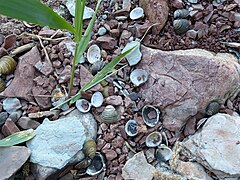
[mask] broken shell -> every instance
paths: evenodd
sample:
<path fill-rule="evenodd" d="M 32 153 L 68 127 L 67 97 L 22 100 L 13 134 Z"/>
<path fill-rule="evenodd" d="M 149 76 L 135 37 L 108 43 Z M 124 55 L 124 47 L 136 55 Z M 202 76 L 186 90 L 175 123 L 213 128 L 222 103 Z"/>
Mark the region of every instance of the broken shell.
<path fill-rule="evenodd" d="M 0 77 L 0 92 L 3 92 L 5 90 L 6 86 L 4 80 L 3 81 Z"/>
<path fill-rule="evenodd" d="M 189 15 L 189 11 L 186 9 L 179 9 L 175 11 L 174 14 L 174 19 L 184 19 L 188 17 Z"/>
<path fill-rule="evenodd" d="M 96 142 L 92 139 L 89 140 L 84 143 L 83 150 L 85 157 L 90 157 L 88 158 L 93 159 L 96 154 Z"/>
<path fill-rule="evenodd" d="M 156 153 L 155 155 L 157 160 L 161 162 L 165 162 L 169 161 L 172 157 L 173 152 L 172 151 L 171 149 L 164 144 L 161 144 L 157 150 L 156 149 Z"/>
<path fill-rule="evenodd" d="M 104 100 L 103 96 L 101 92 L 96 92 L 92 95 L 91 102 L 92 106 L 96 107 L 100 107 L 102 104 Z"/>
<path fill-rule="evenodd" d="M 214 101 L 211 101 L 207 106 L 205 110 L 205 113 L 209 116 L 211 116 L 218 113 L 220 109 L 220 106 L 219 101 L 218 103 L 215 99 Z"/>
<path fill-rule="evenodd" d="M 146 71 L 142 69 L 135 69 L 135 70 L 131 72 L 130 77 L 131 82 L 136 86 L 138 86 L 144 83 L 148 80 L 148 75 L 147 71 Z"/>
<path fill-rule="evenodd" d="M 90 46 L 87 52 L 87 59 L 89 63 L 93 64 L 98 61 L 100 61 L 101 57 L 101 52 L 100 48 L 96 45 L 95 44 L 91 46 Z"/>
<path fill-rule="evenodd" d="M 0 74 L 8 74 L 12 73 L 15 69 L 17 64 L 16 61 L 11 57 L 9 56 L 5 56 L 1 58 L 0 61 Z"/>
<path fill-rule="evenodd" d="M 135 47 L 135 49 L 131 52 L 125 56 L 130 66 L 136 65 L 141 59 L 142 55 L 142 53 L 140 51 L 140 42 L 136 41 L 132 41 L 128 43 L 127 43 L 125 47 L 124 48 L 121 53 L 127 52 L 126 51 L 131 49 L 131 48 Z"/>
<path fill-rule="evenodd" d="M 144 11 L 141 7 L 137 7 L 133 9 L 130 13 L 130 19 L 134 20 L 144 17 Z"/>
<path fill-rule="evenodd" d="M 183 34 L 188 31 L 189 27 L 189 21 L 186 19 L 176 19 L 178 20 L 174 20 L 173 23 L 174 30 L 177 35 L 179 35 Z"/>
<path fill-rule="evenodd" d="M 101 117 L 102 122 L 109 123 L 114 123 L 118 121 L 118 113 L 116 109 L 111 105 L 107 105 L 102 113 L 100 117 Z"/>
<path fill-rule="evenodd" d="M 97 152 L 95 157 L 93 159 L 90 165 L 87 169 L 86 172 L 88 175 L 95 176 L 102 172 L 103 171 L 107 170 L 106 169 L 106 165 L 105 165 L 103 156 L 99 153 Z"/>
<path fill-rule="evenodd" d="M 85 99 L 80 99 L 76 101 L 76 106 L 79 111 L 84 113 L 88 112 L 91 108 L 91 104 L 89 103 L 90 102 Z"/>
<path fill-rule="evenodd" d="M 104 63 L 103 61 L 96 61 L 96 63 L 95 61 L 91 67 L 91 73 L 94 75 L 96 75 L 98 72 L 99 71 L 103 68 L 105 64 Z"/>
<path fill-rule="evenodd" d="M 155 147 L 159 146 L 162 142 L 162 137 L 160 132 L 155 131 L 155 132 L 150 133 L 147 137 L 145 142 L 147 147 Z"/>
<path fill-rule="evenodd" d="M 89 167 L 91 163 L 91 159 L 87 158 L 85 159 L 84 159 L 77 164 L 75 166 L 76 169 L 80 170 L 85 171 L 87 167 Z"/>
<path fill-rule="evenodd" d="M 160 111 L 156 108 L 155 107 L 150 105 L 147 105 L 143 107 L 142 112 L 142 116 L 145 123 L 150 127 L 154 127 L 159 121 Z"/>
<path fill-rule="evenodd" d="M 138 131 L 137 133 L 137 127 L 138 125 L 136 121 L 134 120 L 130 120 L 126 123 L 125 127 L 125 131 L 127 135 L 132 137 L 136 135 L 137 135 Z"/>

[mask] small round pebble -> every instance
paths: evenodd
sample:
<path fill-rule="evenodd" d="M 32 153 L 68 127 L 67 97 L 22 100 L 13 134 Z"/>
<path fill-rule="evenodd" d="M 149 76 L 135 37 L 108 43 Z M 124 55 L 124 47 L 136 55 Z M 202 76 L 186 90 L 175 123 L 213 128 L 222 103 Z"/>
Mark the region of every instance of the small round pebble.
<path fill-rule="evenodd" d="M 129 94 L 129 96 L 132 101 L 136 101 L 137 100 L 139 96 L 138 93 L 134 92 L 133 92 Z"/>
<path fill-rule="evenodd" d="M 98 35 L 101 36 L 105 35 L 107 31 L 106 28 L 102 27 L 100 27 L 98 31 Z"/>

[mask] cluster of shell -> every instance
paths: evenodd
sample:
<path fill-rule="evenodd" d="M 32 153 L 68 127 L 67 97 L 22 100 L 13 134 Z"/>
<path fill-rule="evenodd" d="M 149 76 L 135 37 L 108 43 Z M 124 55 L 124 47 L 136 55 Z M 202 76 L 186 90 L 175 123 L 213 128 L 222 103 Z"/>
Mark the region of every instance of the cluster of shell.
<path fill-rule="evenodd" d="M 91 100 L 91 102 L 87 101 L 89 100 L 84 99 L 80 99 L 76 101 L 76 106 L 79 111 L 85 113 L 90 111 L 88 110 L 90 110 L 92 106 L 96 107 L 96 108 L 101 106 L 103 102 L 104 99 L 102 93 L 100 92 L 96 92 L 92 95 Z"/>
<path fill-rule="evenodd" d="M 1 58 L 0 61 L 0 74 L 2 75 L 6 75 L 12 73 L 16 68 L 17 62 L 10 56 L 5 56 Z M 4 80 L 1 77 L 0 80 L 0 92 L 4 91 L 6 85 L 5 84 Z"/>
<path fill-rule="evenodd" d="M 176 34 L 179 35 L 186 33 L 189 29 L 190 25 L 190 21 L 186 18 L 189 16 L 189 11 L 186 9 L 179 9 L 174 12 L 174 18 L 175 20 L 173 22 L 173 27 Z"/>
<path fill-rule="evenodd" d="M 97 147 L 96 143 L 92 138 L 84 143 L 83 150 L 83 152 L 85 156 L 85 158 L 76 165 L 75 164 L 75 168 L 79 170 L 81 176 L 87 174 L 93 176 L 95 176 L 106 170 L 106 167 L 103 156 L 99 153 L 97 151 Z"/>

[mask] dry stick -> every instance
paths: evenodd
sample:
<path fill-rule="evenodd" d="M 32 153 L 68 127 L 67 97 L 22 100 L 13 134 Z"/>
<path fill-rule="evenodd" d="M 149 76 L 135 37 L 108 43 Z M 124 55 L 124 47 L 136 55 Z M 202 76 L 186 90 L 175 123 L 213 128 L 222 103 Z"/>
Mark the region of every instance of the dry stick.
<path fill-rule="evenodd" d="M 52 38 L 55 37 L 58 33 L 59 32 L 60 32 L 59 28 L 50 38 L 50 39 L 54 39 Z"/>
<path fill-rule="evenodd" d="M 52 65 L 52 63 L 47 52 L 46 48 L 45 48 L 41 39 L 40 36 L 36 35 L 36 36 L 39 40 L 41 47 L 42 47 L 45 54 L 47 60 L 50 65 Z"/>
<path fill-rule="evenodd" d="M 127 141 L 125 141 L 125 145 L 135 154 L 136 154 L 136 151 L 131 147 Z"/>
<path fill-rule="evenodd" d="M 148 28 L 141 39 L 140 42 L 142 42 L 142 41 L 145 37 L 150 29 L 154 26 L 159 25 L 161 23 L 156 23 L 154 24 L 153 24 L 150 26 Z"/>
<path fill-rule="evenodd" d="M 42 36 L 29 33 L 25 33 L 25 32 L 21 34 L 20 37 L 24 35 L 26 35 L 32 37 L 37 37 L 37 36 L 43 40 L 52 41 L 60 41 L 65 39 L 69 39 L 71 37 L 67 37 L 55 38 L 55 39 L 43 37 Z"/>

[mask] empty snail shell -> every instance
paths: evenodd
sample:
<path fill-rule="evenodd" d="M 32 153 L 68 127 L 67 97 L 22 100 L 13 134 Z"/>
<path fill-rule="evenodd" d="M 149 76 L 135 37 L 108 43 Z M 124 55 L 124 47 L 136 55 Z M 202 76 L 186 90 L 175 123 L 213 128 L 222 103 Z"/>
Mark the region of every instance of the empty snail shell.
<path fill-rule="evenodd" d="M 138 125 L 136 121 L 134 120 L 130 120 L 126 123 L 125 127 L 125 131 L 127 135 L 132 137 L 136 135 L 137 135 L 138 131 L 137 133 L 137 127 Z"/>
<path fill-rule="evenodd" d="M 130 19 L 134 20 L 144 17 L 144 11 L 141 7 L 137 7 L 133 9 L 130 13 Z"/>
<path fill-rule="evenodd" d="M 100 107 L 102 104 L 104 100 L 104 98 L 102 94 L 103 93 L 96 91 L 98 92 L 96 92 L 92 95 L 91 102 L 92 106 L 96 107 Z"/>
<path fill-rule="evenodd" d="M 4 79 L 3 81 L 0 77 L 0 92 L 4 91 L 6 87 L 5 84 Z"/>
<path fill-rule="evenodd" d="M 109 123 L 114 123 L 118 121 L 118 113 L 116 109 L 111 105 L 107 105 L 109 106 L 106 106 L 100 117 L 101 117 L 102 122 Z"/>
<path fill-rule="evenodd" d="M 183 34 L 188 31 L 190 24 L 188 20 L 186 19 L 177 19 L 173 21 L 173 24 L 174 30 L 177 35 L 179 35 Z"/>
<path fill-rule="evenodd" d="M 106 169 L 106 167 L 103 156 L 99 153 L 96 153 L 96 155 L 92 160 L 90 165 L 87 169 L 86 172 L 88 175 L 95 176 L 102 172 L 103 171 L 107 170 Z"/>
<path fill-rule="evenodd" d="M 79 111 L 84 113 L 88 112 L 91 108 L 91 106 L 90 102 L 85 99 L 80 99 L 76 101 L 76 106 Z"/>
<path fill-rule="evenodd" d="M 146 71 L 142 69 L 135 69 L 135 70 L 131 72 L 130 77 L 131 82 L 136 86 L 138 86 L 144 83 L 148 80 L 148 75 L 147 71 Z"/>
<path fill-rule="evenodd" d="M 8 74 L 12 73 L 15 69 L 17 64 L 16 61 L 11 57 L 9 56 L 5 56 L 1 58 L 0 61 L 0 74 Z"/>
<path fill-rule="evenodd" d="M 88 158 L 93 159 L 96 154 L 96 142 L 93 140 L 91 139 L 87 141 L 84 143 L 83 151 L 86 157 L 90 157 Z"/>
<path fill-rule="evenodd" d="M 174 14 L 174 19 L 183 19 L 188 17 L 189 15 L 189 11 L 186 9 L 179 9 L 175 11 Z"/>
<path fill-rule="evenodd" d="M 172 154 L 173 154 L 172 150 L 164 144 L 161 144 L 157 150 L 156 149 L 156 153 L 155 155 L 157 160 L 161 162 L 166 162 L 172 158 Z"/>
<path fill-rule="evenodd" d="M 148 135 L 145 142 L 147 147 L 156 147 L 160 145 L 162 141 L 162 137 L 161 133 L 156 131 L 157 132 L 153 132 Z"/>
<path fill-rule="evenodd" d="M 91 159 L 89 158 L 85 158 L 87 159 L 84 159 L 77 164 L 75 166 L 76 169 L 85 171 L 86 169 L 87 168 L 88 168 L 91 163 Z"/>
<path fill-rule="evenodd" d="M 89 63 L 93 64 L 98 61 L 100 61 L 101 57 L 101 52 L 100 48 L 96 45 L 95 44 L 91 46 L 90 46 L 87 52 L 87 59 Z"/>
<path fill-rule="evenodd" d="M 220 108 L 220 105 L 218 101 L 214 100 L 215 101 L 211 101 L 207 106 L 205 110 L 205 113 L 209 116 L 211 116 L 219 112 Z"/>
<path fill-rule="evenodd" d="M 96 63 L 95 61 L 91 67 L 91 71 L 93 75 L 97 74 L 104 66 L 105 65 L 103 61 L 96 61 Z"/>
<path fill-rule="evenodd" d="M 160 111 L 156 108 L 155 107 L 150 105 L 147 105 L 143 107 L 142 112 L 142 116 L 145 123 L 150 127 L 154 127 L 159 121 Z"/>

